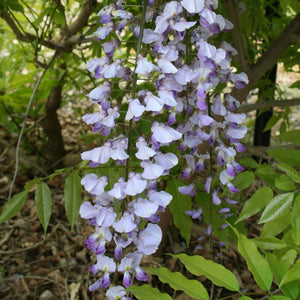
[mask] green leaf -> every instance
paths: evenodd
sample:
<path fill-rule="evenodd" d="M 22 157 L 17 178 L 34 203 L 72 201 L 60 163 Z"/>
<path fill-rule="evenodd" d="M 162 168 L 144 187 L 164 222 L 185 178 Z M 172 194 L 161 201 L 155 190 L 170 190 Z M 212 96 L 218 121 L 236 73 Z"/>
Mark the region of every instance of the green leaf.
<path fill-rule="evenodd" d="M 255 167 L 256 169 L 258 165 L 257 162 L 252 158 L 248 157 L 244 157 L 240 159 L 239 162 L 242 166 L 255 169 Z"/>
<path fill-rule="evenodd" d="M 148 285 L 149 284 L 143 284 L 145 285 L 137 286 L 133 285 L 126 289 L 126 291 L 128 291 L 132 293 L 137 299 L 144 300 L 172 300 L 172 299 L 169 295 L 165 293 L 161 293 L 157 288 L 154 288 Z"/>
<path fill-rule="evenodd" d="M 36 178 L 30 181 L 25 184 L 25 188 L 26 190 L 30 190 L 33 186 L 41 182 L 42 180 L 42 178 Z"/>
<path fill-rule="evenodd" d="M 12 218 L 13 217 L 20 211 L 24 204 L 28 194 L 28 191 L 26 190 L 15 195 L 5 204 L 1 214 L 0 217 L 0 224 Z"/>
<path fill-rule="evenodd" d="M 66 22 L 65 17 L 63 10 L 56 10 L 56 11 L 53 18 L 55 23 L 58 25 L 65 26 Z"/>
<path fill-rule="evenodd" d="M 187 216 L 184 211 L 190 210 L 192 205 L 190 196 L 179 194 L 178 187 L 184 185 L 180 181 L 173 177 L 168 182 L 166 189 L 167 192 L 174 196 L 170 204 L 170 210 L 173 216 L 173 221 L 175 226 L 179 229 L 182 236 L 186 241 L 187 245 L 189 245 L 190 237 L 191 235 L 192 221 L 191 217 Z"/>
<path fill-rule="evenodd" d="M 288 269 L 273 253 L 266 253 L 266 258 L 268 262 L 276 281 L 279 284 L 284 276 Z M 299 293 L 299 288 L 298 284 L 295 284 L 291 282 L 282 286 L 281 289 L 284 294 L 293 299 L 297 299 L 297 297 Z"/>
<path fill-rule="evenodd" d="M 272 282 L 273 276 L 269 266 L 267 262 L 261 255 L 257 249 L 257 247 L 252 240 L 247 239 L 247 237 L 239 233 L 235 228 L 231 226 L 238 238 L 238 249 L 241 255 L 245 258 L 247 265 L 249 269 L 253 275 L 256 282 L 262 290 L 266 291 L 270 289 Z"/>
<path fill-rule="evenodd" d="M 261 165 L 258 165 L 256 172 L 256 174 L 260 177 L 266 182 L 272 186 L 275 186 L 275 179 L 281 175 L 274 171 L 274 170 L 271 166 L 264 164 Z"/>
<path fill-rule="evenodd" d="M 272 115 L 272 116 L 268 121 L 263 131 L 264 132 L 271 129 L 272 127 L 276 125 L 277 122 L 281 119 L 281 115 Z"/>
<path fill-rule="evenodd" d="M 259 221 L 259 225 L 261 223 L 265 223 L 278 218 L 286 214 L 287 211 L 289 211 L 294 197 L 294 193 L 284 193 L 286 194 L 281 194 L 274 197 L 271 201 L 266 207 Z"/>
<path fill-rule="evenodd" d="M 296 88 L 300 89 L 300 80 L 296 81 L 292 84 L 288 87 L 290 88 Z"/>
<path fill-rule="evenodd" d="M 245 171 L 237 175 L 232 182 L 235 187 L 240 191 L 247 189 L 250 185 L 251 186 L 255 178 L 255 177 L 254 173 L 249 171 Z"/>
<path fill-rule="evenodd" d="M 273 192 L 271 188 L 267 187 L 260 187 L 249 200 L 247 200 L 245 204 L 239 217 L 235 223 L 241 222 L 242 221 L 248 218 L 262 210 L 271 200 L 273 197 Z"/>
<path fill-rule="evenodd" d="M 264 224 L 264 225 L 261 232 L 261 237 L 274 237 L 282 232 L 290 225 L 291 221 L 291 212 L 287 210 L 286 214 L 281 216 L 276 219 Z"/>
<path fill-rule="evenodd" d="M 294 167 L 296 166 L 300 166 L 300 152 L 299 150 L 291 149 L 283 149 L 285 150 L 279 149 L 276 149 L 272 150 L 267 150 L 266 152 L 272 157 L 279 162 L 285 163 L 290 165 Z"/>
<path fill-rule="evenodd" d="M 296 187 L 294 183 L 287 175 L 283 174 L 281 176 L 275 179 L 275 187 L 283 191 L 291 191 L 296 189 Z"/>
<path fill-rule="evenodd" d="M 172 255 L 172 256 L 179 259 L 192 274 L 199 276 L 204 275 L 215 284 L 226 288 L 232 291 L 239 291 L 239 285 L 237 280 L 233 273 L 227 269 L 225 267 L 210 260 L 208 260 L 200 256 L 189 256 L 185 254 Z"/>
<path fill-rule="evenodd" d="M 289 269 L 283 277 L 280 283 L 280 287 L 288 283 L 296 280 L 300 280 L 300 259 L 298 259 L 294 265 Z"/>
<path fill-rule="evenodd" d="M 23 12 L 24 14 L 24 11 L 23 6 L 17 1 L 19 0 L 6 0 L 6 2 L 8 6 L 11 10 Z"/>
<path fill-rule="evenodd" d="M 293 131 L 288 131 L 283 133 L 278 136 L 277 137 L 281 140 L 289 142 L 292 142 L 293 144 L 300 145 L 300 130 L 291 130 Z"/>
<path fill-rule="evenodd" d="M 71 225 L 71 230 L 73 230 L 73 227 L 77 220 L 79 215 L 79 210 L 81 203 L 81 199 L 82 187 L 81 182 L 80 184 L 81 179 L 78 174 L 78 171 L 73 171 L 66 179 L 65 185 L 64 187 L 65 207 L 66 213 L 69 221 Z"/>
<path fill-rule="evenodd" d="M 209 299 L 209 296 L 206 290 L 200 282 L 196 280 L 191 280 L 185 277 L 185 276 L 178 272 L 171 272 L 167 269 L 162 267 L 157 269 L 153 268 L 147 268 L 147 269 L 151 274 L 156 275 L 159 277 L 160 281 L 164 283 L 168 283 L 173 289 L 177 290 L 181 290 L 188 295 L 193 298 L 198 299 Z"/>
<path fill-rule="evenodd" d="M 47 184 L 43 182 L 41 182 L 38 186 L 35 193 L 35 201 L 37 214 L 42 225 L 44 229 L 44 233 L 46 233 L 50 218 L 51 217 L 52 207 L 51 195 L 50 190 Z"/>
<path fill-rule="evenodd" d="M 243 296 L 238 299 L 240 300 L 252 300 L 254 299 L 246 296 Z"/>
<path fill-rule="evenodd" d="M 300 245 L 300 196 L 298 196 L 295 198 L 294 205 L 292 212 L 292 225 L 293 229 L 292 236 L 293 240 L 296 245 Z"/>
<path fill-rule="evenodd" d="M 299 172 L 298 172 L 293 168 L 290 166 L 286 164 L 277 164 L 277 167 L 288 175 L 294 182 L 299 183 L 300 183 L 300 176 Z"/>
<path fill-rule="evenodd" d="M 257 246 L 261 248 L 266 250 L 270 250 L 281 249 L 287 247 L 287 244 L 281 240 L 276 238 L 270 237 L 261 237 L 253 239 L 253 240 Z"/>

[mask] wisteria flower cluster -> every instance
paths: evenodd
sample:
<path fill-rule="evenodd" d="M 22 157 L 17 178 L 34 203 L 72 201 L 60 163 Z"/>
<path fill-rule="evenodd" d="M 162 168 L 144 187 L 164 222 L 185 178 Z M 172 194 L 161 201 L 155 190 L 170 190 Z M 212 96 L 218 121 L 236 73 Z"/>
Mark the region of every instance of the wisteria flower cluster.
<path fill-rule="evenodd" d="M 232 194 L 238 191 L 232 182 L 236 174 L 244 169 L 235 160 L 236 153 L 245 150 L 239 141 L 246 134 L 246 126 L 242 125 L 245 115 L 233 113 L 240 103 L 228 93 L 217 92 L 218 85 L 230 82 L 237 88 L 242 88 L 248 81 L 246 74 L 234 74 L 230 67 L 231 57 L 237 54 L 236 50 L 224 41 L 218 48 L 208 42 L 212 36 L 231 29 L 232 24 L 214 11 L 218 5 L 218 0 L 184 0 L 166 1 L 162 9 L 157 10 L 154 0 L 144 1 L 142 16 L 137 25 L 132 13 L 126 10 L 126 1 L 112 1 L 98 13 L 101 25 L 95 33 L 105 55 L 91 60 L 87 64 L 87 68 L 100 83 L 87 96 L 100 107 L 97 112 L 83 116 L 84 122 L 92 126 L 94 132 L 98 132 L 106 140 L 101 146 L 82 153 L 81 158 L 89 161 L 95 172 L 84 176 L 81 183 L 93 198 L 93 203 L 85 202 L 81 205 L 80 212 L 81 217 L 89 220 L 89 224 L 95 226 L 95 232 L 86 240 L 87 248 L 96 254 L 97 262 L 89 268 L 93 274 L 101 274 L 99 279 L 89 287 L 90 291 L 110 287 L 110 273 L 123 272 L 123 286 L 112 286 L 106 292 L 108 299 L 129 299 L 123 289 L 130 286 L 134 277 L 141 281 L 147 281 L 147 277 L 140 265 L 143 255 L 151 255 L 157 250 L 162 238 L 162 231 L 158 224 L 160 212 L 164 211 L 172 199 L 172 195 L 163 190 L 163 177 L 169 175 L 180 160 L 183 168 L 179 177 L 186 182 L 189 178 L 202 172 L 207 164 L 212 161 L 214 151 L 219 167 L 219 188 L 212 184 L 213 176 L 211 169 L 204 184 L 204 189 L 210 196 L 214 205 L 218 206 L 223 201 L 220 196 L 221 186 L 228 188 Z M 116 54 L 122 42 L 121 37 L 125 30 L 132 30 L 137 39 L 137 46 L 134 69 Z M 111 96 L 112 83 L 115 79 L 132 83 L 132 91 L 130 95 L 125 93 L 121 104 L 114 101 Z M 97 167 L 107 164 L 112 165 L 113 160 L 124 173 L 115 183 L 107 175 L 97 176 Z M 132 133 L 137 127 L 138 121 L 144 118 L 153 119 L 149 133 L 140 134 L 136 137 Z M 199 189 L 196 182 L 179 187 L 179 192 L 194 197 Z M 151 79 L 154 84 L 153 90 L 138 88 L 140 82 Z M 203 207 L 186 212 L 194 219 L 201 217 Z M 126 131 L 116 135 L 119 121 L 125 124 Z M 206 143 L 212 151 L 201 153 L 198 146 Z M 107 253 L 108 243 L 115 248 L 113 256 Z M 171 153 L 169 145 L 177 143 L 177 153 Z M 229 209 L 223 207 L 219 212 L 229 217 Z M 127 108 L 123 118 L 121 114 L 123 107 Z M 213 229 L 209 223 L 207 233 Z"/>

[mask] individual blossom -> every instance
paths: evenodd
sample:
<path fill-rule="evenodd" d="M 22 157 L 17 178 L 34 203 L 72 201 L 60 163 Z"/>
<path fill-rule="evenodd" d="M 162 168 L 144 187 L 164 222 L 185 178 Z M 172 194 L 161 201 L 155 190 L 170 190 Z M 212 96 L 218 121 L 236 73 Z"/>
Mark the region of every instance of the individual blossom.
<path fill-rule="evenodd" d="M 97 38 L 98 42 L 100 40 L 104 40 L 114 28 L 114 23 L 112 22 L 108 22 L 110 23 L 104 23 L 103 26 L 98 28 L 94 34 Z"/>
<path fill-rule="evenodd" d="M 103 193 L 104 191 L 105 186 L 108 184 L 108 177 L 106 176 L 105 175 L 99 178 L 97 175 L 92 173 L 93 174 L 88 174 L 83 177 L 81 181 L 81 183 L 87 191 L 93 195 L 99 195 Z"/>
<path fill-rule="evenodd" d="M 156 250 L 157 250 L 162 238 L 162 232 L 160 228 L 157 224 L 153 224 L 149 223 L 148 224 L 145 229 L 142 229 L 139 233 L 137 239 L 137 246 L 138 250 L 147 255 L 153 254 Z"/>
<path fill-rule="evenodd" d="M 127 195 L 134 196 L 143 192 L 145 189 L 147 185 L 147 180 L 142 177 L 141 174 L 132 172 L 129 173 L 129 178 L 125 188 L 124 191 Z"/>
<path fill-rule="evenodd" d="M 146 58 L 139 54 L 137 62 L 137 66 L 135 70 L 135 73 L 139 74 L 148 75 L 154 70 L 156 69 L 156 67 L 153 63 L 149 62 Z"/>
<path fill-rule="evenodd" d="M 116 222 L 113 225 L 113 227 L 117 232 L 122 233 L 127 233 L 132 232 L 135 228 L 136 230 L 137 225 L 135 222 L 135 220 L 134 215 L 133 215 L 128 212 L 124 212 L 123 216 Z"/>
<path fill-rule="evenodd" d="M 136 141 L 136 146 L 138 150 L 135 154 L 136 157 L 141 160 L 148 160 L 156 154 L 157 152 L 155 151 L 151 148 L 147 146 L 147 142 L 145 141 L 144 137 L 139 137 L 137 143 Z"/>
<path fill-rule="evenodd" d="M 128 102 L 128 109 L 126 113 L 125 120 L 131 120 L 132 118 L 135 120 L 137 120 L 141 117 L 145 110 L 145 106 L 141 104 L 139 100 L 137 99 L 129 99 Z"/>
<path fill-rule="evenodd" d="M 156 121 L 152 124 L 151 130 L 156 141 L 167 144 L 168 143 L 172 142 L 181 138 L 182 136 L 182 134 L 174 129 L 170 127 Z"/>
<path fill-rule="evenodd" d="M 90 271 L 94 274 L 95 274 L 100 271 L 101 271 L 105 274 L 103 276 L 99 287 L 104 288 L 108 287 L 110 283 L 110 273 L 114 273 L 116 270 L 116 264 L 112 258 L 102 255 L 97 255 L 97 262 L 96 264 L 91 266 L 90 269 Z M 94 289 L 95 287 L 91 288 Z"/>
<path fill-rule="evenodd" d="M 129 300 L 132 298 L 126 297 L 126 292 L 124 288 L 125 287 L 119 286 L 114 286 L 110 288 L 106 291 L 106 297 L 110 300 Z"/>
<path fill-rule="evenodd" d="M 182 6 L 190 13 L 197 13 L 201 12 L 201 11 L 204 7 L 204 0 L 182 0 L 181 3 Z"/>

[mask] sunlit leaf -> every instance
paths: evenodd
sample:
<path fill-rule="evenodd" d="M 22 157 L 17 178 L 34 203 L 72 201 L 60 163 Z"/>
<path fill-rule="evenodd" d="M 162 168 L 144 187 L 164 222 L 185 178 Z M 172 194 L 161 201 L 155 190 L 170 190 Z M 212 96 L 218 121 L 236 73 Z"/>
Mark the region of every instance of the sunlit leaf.
<path fill-rule="evenodd" d="M 261 238 L 257 238 L 253 239 L 253 240 L 257 246 L 263 249 L 270 250 L 281 249 L 287 247 L 287 244 L 281 240 L 276 238 L 270 237 L 259 237 Z"/>
<path fill-rule="evenodd" d="M 287 175 L 283 174 L 281 176 L 275 179 L 275 187 L 283 191 L 291 191 L 296 189 L 296 187 L 294 183 Z"/>
<path fill-rule="evenodd" d="M 197 255 L 193 256 L 189 256 L 185 254 L 172 255 L 172 256 L 179 259 L 192 274 L 199 276 L 204 275 L 215 284 L 226 288 L 232 291 L 239 291 L 239 285 L 237 280 L 233 273 L 227 269 L 223 266 L 210 260 L 208 260 L 202 257 Z"/>
<path fill-rule="evenodd" d="M 245 259 L 248 267 L 254 278 L 256 282 L 262 290 L 268 291 L 271 287 L 273 276 L 269 266 L 266 260 L 262 257 L 257 248 L 254 242 L 238 232 L 235 228 L 231 227 L 234 231 L 238 238 L 238 249 L 240 253 Z"/>
<path fill-rule="evenodd" d="M 289 269 L 283 277 L 280 283 L 280 286 L 282 286 L 286 284 L 287 283 L 292 282 L 290 281 L 300 280 L 300 259 L 298 259 L 294 265 Z"/>
<path fill-rule="evenodd" d="M 172 299 L 169 295 L 165 293 L 161 293 L 157 288 L 154 288 L 147 284 L 143 284 L 145 285 L 137 286 L 133 285 L 126 289 L 128 291 L 132 293 L 137 299 L 144 300 L 170 300 Z"/>
<path fill-rule="evenodd" d="M 176 272 L 172 272 L 165 268 L 161 267 L 156 269 L 152 268 L 147 268 L 147 269 L 151 274 L 156 275 L 158 276 L 160 281 L 164 283 L 168 283 L 172 288 L 176 290 L 180 290 L 184 292 L 191 297 L 197 299 L 210 299 L 206 290 L 200 282 L 196 280 L 191 280 L 185 277 L 182 273 Z"/>
<path fill-rule="evenodd" d="M 300 173 L 295 170 L 295 169 L 290 166 L 286 164 L 277 164 L 277 167 L 284 172 L 295 182 L 298 183 L 300 183 Z"/>
<path fill-rule="evenodd" d="M 277 281 L 278 285 L 281 281 L 283 277 L 288 270 L 288 267 L 279 260 L 275 255 L 275 254 L 270 253 L 266 253 L 266 258 L 268 262 L 276 281 Z M 285 295 L 292 298 L 293 299 L 297 299 L 297 297 L 299 293 L 299 285 L 294 282 L 290 282 L 280 287 L 282 288 L 281 289 Z"/>
<path fill-rule="evenodd" d="M 294 197 L 294 193 L 284 193 L 286 194 L 281 194 L 274 197 L 271 201 L 266 207 L 259 221 L 259 223 L 265 223 L 275 219 L 282 216 L 286 214 L 286 213 L 290 208 Z"/>
<path fill-rule="evenodd" d="M 267 187 L 260 187 L 254 194 L 251 198 L 247 200 L 238 219 L 237 219 L 236 223 L 240 222 L 248 218 L 262 210 L 271 200 L 273 197 L 273 192 L 271 188 Z"/>

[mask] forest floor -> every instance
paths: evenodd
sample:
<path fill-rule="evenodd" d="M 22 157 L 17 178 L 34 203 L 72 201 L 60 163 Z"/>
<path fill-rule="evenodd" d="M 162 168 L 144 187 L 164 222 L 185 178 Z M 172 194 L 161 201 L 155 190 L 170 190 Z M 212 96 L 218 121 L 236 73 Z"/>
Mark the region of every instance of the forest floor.
<path fill-rule="evenodd" d="M 104 293 L 100 290 L 93 293 L 88 292 L 88 286 L 94 282 L 97 277 L 89 272 L 88 266 L 94 263 L 95 258 L 85 245 L 85 239 L 93 232 L 93 228 L 87 224 L 86 220 L 79 219 L 75 225 L 72 233 L 64 208 L 64 188 L 65 174 L 46 181 L 51 190 L 53 205 L 51 220 L 46 234 L 45 235 L 36 213 L 34 198 L 34 186 L 28 196 L 25 205 L 17 216 L 0 225 L 0 266 L 2 271 L 0 281 L 0 299 L 7 300 L 19 299 L 40 300 L 64 299 L 71 300 L 98 300 L 105 299 Z M 231 242 L 225 247 L 220 247 L 220 242 L 214 235 L 210 243 L 206 238 L 201 241 L 202 249 L 196 249 L 197 244 L 197 238 L 204 235 L 204 228 L 200 223 L 193 226 L 191 242 L 189 249 L 185 249 L 185 243 L 174 226 L 169 224 L 168 233 L 161 253 L 177 253 L 185 251 L 189 254 L 199 254 L 221 263 L 235 274 L 243 291 L 250 295 L 254 299 L 268 299 L 264 292 L 258 288 L 243 258 L 239 255 L 235 245 Z M 66 159 L 65 164 L 72 166 L 79 162 L 80 158 L 78 154 L 89 147 L 88 142 L 89 135 L 81 135 L 84 131 L 80 118 L 76 121 L 70 108 L 64 107 L 62 123 L 66 150 L 70 153 Z M 9 188 L 14 171 L 16 135 L 10 134 L 4 128 L 0 128 L 0 208 L 7 202 Z M 171 270 L 180 272 L 189 278 L 197 278 L 213 295 L 212 299 L 238 299 L 239 296 L 223 288 L 211 285 L 210 281 L 203 277 L 197 277 L 192 275 L 179 264 L 177 260 L 167 255 L 145 257 L 142 262 L 143 267 L 165 266 Z M 22 150 L 21 155 L 21 167 L 14 189 L 14 194 L 23 190 L 25 183 L 37 176 L 41 176 L 41 166 L 37 161 L 37 155 L 32 148 L 30 152 Z M 166 284 L 160 283 L 156 277 L 149 274 L 148 281 L 155 287 L 170 294 L 174 300 L 185 300 L 192 299 L 179 291 L 172 293 L 172 289 Z M 250 236 L 255 236 L 257 228 L 250 225 L 254 220 L 249 221 Z M 122 276 L 113 279 L 115 284 L 122 284 Z M 109 246 L 108 252 L 114 250 Z"/>

